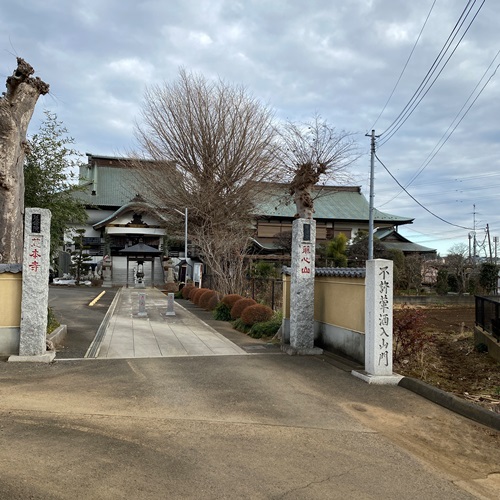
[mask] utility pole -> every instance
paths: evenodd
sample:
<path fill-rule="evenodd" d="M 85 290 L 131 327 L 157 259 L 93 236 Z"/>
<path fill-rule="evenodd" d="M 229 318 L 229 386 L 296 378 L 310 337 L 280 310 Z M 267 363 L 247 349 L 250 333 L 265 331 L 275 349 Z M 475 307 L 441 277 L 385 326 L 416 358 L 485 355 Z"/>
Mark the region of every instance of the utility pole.
<path fill-rule="evenodd" d="M 369 206 L 369 219 L 368 252 L 368 260 L 373 260 L 373 246 L 374 224 L 374 171 L 375 149 L 375 130 L 372 130 L 370 135 L 366 134 L 367 137 L 371 137 L 371 143 L 370 166 L 370 183 Z"/>
<path fill-rule="evenodd" d="M 489 224 L 487 224 L 486 227 L 487 234 L 488 238 L 489 250 L 490 263 L 492 263 L 493 262 L 492 251 L 490 233 L 489 228 Z"/>
<path fill-rule="evenodd" d="M 476 217 L 475 204 L 473 204 L 473 264 L 475 268 L 476 262 Z"/>

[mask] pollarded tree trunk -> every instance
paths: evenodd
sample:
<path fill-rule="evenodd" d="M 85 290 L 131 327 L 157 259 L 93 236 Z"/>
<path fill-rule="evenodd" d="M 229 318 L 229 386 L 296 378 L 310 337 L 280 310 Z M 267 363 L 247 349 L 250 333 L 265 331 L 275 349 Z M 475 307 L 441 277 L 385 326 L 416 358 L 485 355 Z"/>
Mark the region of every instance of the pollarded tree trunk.
<path fill-rule="evenodd" d="M 325 166 L 321 164 L 315 165 L 311 162 L 306 162 L 298 165 L 295 174 L 290 184 L 290 192 L 296 205 L 298 218 L 313 219 L 314 215 L 314 201 L 312 196 L 312 192 L 317 182 L 319 182 L 321 175 L 326 172 Z"/>
<path fill-rule="evenodd" d="M 17 58 L 17 68 L 11 76 L 7 78 L 6 84 L 7 90 L 0 98 L 0 263 L 21 263 L 23 250 L 24 177 L 23 170 L 26 142 L 26 132 L 39 96 L 47 94 L 49 90 L 49 86 L 37 77 L 32 76 L 34 72 L 33 68 L 21 58 Z"/>

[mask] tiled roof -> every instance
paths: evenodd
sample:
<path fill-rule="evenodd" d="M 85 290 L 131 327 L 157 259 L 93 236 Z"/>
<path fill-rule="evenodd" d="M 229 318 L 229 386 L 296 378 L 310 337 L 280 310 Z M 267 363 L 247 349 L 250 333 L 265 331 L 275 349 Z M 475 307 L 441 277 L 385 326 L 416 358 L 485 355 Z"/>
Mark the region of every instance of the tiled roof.
<path fill-rule="evenodd" d="M 315 219 L 329 219 L 351 221 L 369 221 L 369 205 L 366 199 L 362 194 L 359 187 L 327 186 L 316 190 L 317 196 L 314 201 Z M 295 205 L 287 194 L 287 186 L 280 184 L 270 184 L 269 192 L 265 194 L 265 199 L 257 205 L 255 212 L 260 216 L 293 218 L 296 213 Z M 413 219 L 387 213 L 374 209 L 374 223 L 380 223 L 385 222 L 399 224 L 411 223 Z"/>
<path fill-rule="evenodd" d="M 14 274 L 21 273 L 22 271 L 22 264 L 0 264 L 0 274 L 3 273 L 10 273 Z"/>
<path fill-rule="evenodd" d="M 395 249 L 400 250 L 406 253 L 436 253 L 436 250 L 431 248 L 420 245 L 412 242 L 391 228 L 387 229 L 378 230 L 375 234 L 388 250 Z"/>
<path fill-rule="evenodd" d="M 315 267 L 315 276 L 335 277 L 358 278 L 364 278 L 366 274 L 366 268 L 345 268 L 323 267 Z M 283 266 L 282 269 L 283 274 L 287 275 L 291 275 L 291 267 Z"/>
<path fill-rule="evenodd" d="M 405 253 L 436 253 L 436 249 L 429 248 L 412 242 L 392 241 L 386 241 L 382 240 L 383 245 L 390 250 L 394 249 L 403 251 Z"/>
<path fill-rule="evenodd" d="M 87 190 L 74 194 L 87 205 L 117 208 L 127 203 L 139 193 L 148 201 L 147 193 L 142 192 L 133 169 L 127 168 L 127 159 L 109 157 L 87 154 L 90 162 L 80 168 L 81 183 L 88 186 Z M 358 186 L 325 186 L 315 190 L 314 197 L 315 219 L 324 219 L 340 221 L 369 221 L 369 204 Z M 290 197 L 287 184 L 269 183 L 261 200 L 256 206 L 254 215 L 262 217 L 272 217 L 295 218 L 296 208 Z M 414 219 L 387 213 L 374 209 L 374 223 L 405 224 L 411 223 Z"/>

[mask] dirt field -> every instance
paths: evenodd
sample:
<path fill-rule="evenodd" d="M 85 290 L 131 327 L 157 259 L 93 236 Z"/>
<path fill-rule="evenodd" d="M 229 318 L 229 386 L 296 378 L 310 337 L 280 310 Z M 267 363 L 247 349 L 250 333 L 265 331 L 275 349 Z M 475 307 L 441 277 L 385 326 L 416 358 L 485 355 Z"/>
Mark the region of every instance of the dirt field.
<path fill-rule="evenodd" d="M 422 308 L 426 314 L 425 329 L 428 335 L 429 341 L 422 354 L 410 359 L 406 358 L 395 364 L 394 368 L 397 373 L 421 379 L 430 384 L 487 408 L 500 413 L 500 364 L 491 359 L 487 353 L 478 352 L 475 348 L 473 338 L 473 333 L 475 314 L 474 306 L 464 306 L 456 307 L 437 306 Z"/>

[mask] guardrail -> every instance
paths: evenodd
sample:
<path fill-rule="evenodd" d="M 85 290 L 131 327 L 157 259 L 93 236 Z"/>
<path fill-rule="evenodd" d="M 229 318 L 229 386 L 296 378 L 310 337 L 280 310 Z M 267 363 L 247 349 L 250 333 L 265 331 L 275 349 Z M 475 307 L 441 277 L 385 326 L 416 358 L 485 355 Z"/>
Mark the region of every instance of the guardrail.
<path fill-rule="evenodd" d="M 487 297 L 475 296 L 475 324 L 492 335 L 500 343 L 500 298 L 496 297 Z"/>

